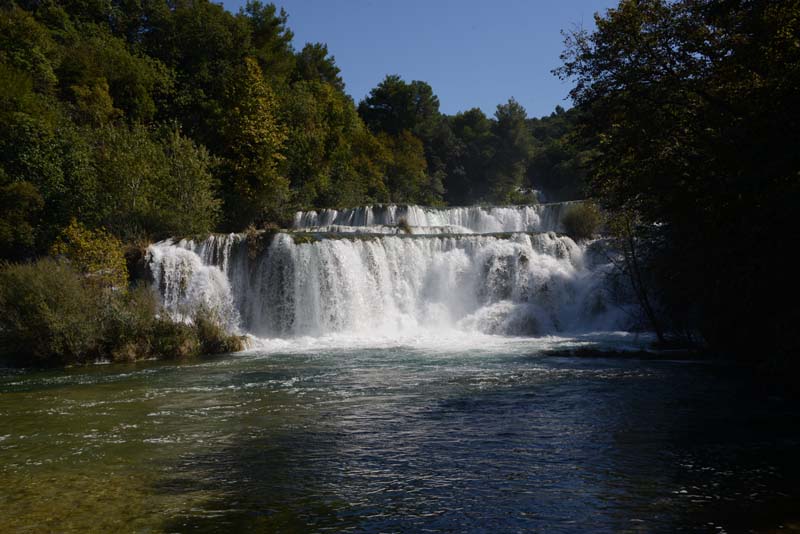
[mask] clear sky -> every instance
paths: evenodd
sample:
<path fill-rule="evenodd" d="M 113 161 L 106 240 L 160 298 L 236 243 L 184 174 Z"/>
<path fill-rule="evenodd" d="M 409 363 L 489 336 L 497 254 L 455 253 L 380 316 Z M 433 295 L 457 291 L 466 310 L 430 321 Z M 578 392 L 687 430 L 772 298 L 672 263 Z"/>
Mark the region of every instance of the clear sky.
<path fill-rule="evenodd" d="M 560 30 L 578 26 L 593 29 L 593 14 L 618 3 L 609 0 L 275 0 L 289 15 L 289 26 L 295 34 L 294 46 L 299 50 L 307 42 L 325 42 L 342 72 L 347 91 L 358 102 L 388 74 L 400 74 L 406 81 L 421 80 L 429 83 L 439 98 L 442 112 L 451 114 L 478 106 L 491 116 L 497 105 L 513 97 L 525 107 L 529 116 L 548 115 L 558 103 L 567 109 L 571 104 L 566 98 L 570 87 L 549 72 L 560 64 L 559 55 L 564 47 Z M 224 6 L 235 13 L 245 0 L 224 0 Z"/>

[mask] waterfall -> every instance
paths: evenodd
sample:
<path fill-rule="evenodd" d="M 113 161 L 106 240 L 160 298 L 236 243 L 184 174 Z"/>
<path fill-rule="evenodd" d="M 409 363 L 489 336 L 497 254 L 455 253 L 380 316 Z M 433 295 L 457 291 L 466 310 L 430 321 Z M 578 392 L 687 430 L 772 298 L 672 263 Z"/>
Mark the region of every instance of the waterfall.
<path fill-rule="evenodd" d="M 300 211 L 295 214 L 293 222 L 293 229 L 310 229 L 339 226 L 344 228 L 363 227 L 396 227 L 402 220 L 413 229 L 418 227 L 420 233 L 444 233 L 442 232 L 429 232 L 430 229 L 447 229 L 447 233 L 479 233 L 564 231 L 560 223 L 563 211 L 571 202 L 540 204 L 526 206 L 486 207 L 477 206 L 465 207 L 434 208 L 409 205 L 390 205 L 368 206 L 343 210 Z"/>
<path fill-rule="evenodd" d="M 529 233 L 530 227 L 558 226 L 561 206 L 544 209 L 539 206 L 499 208 L 456 208 L 440 209 L 394 206 L 302 213 L 295 218 L 295 226 L 327 234 L 287 231 L 248 238 L 241 234 L 213 235 L 202 241 L 168 240 L 152 245 L 148 252 L 150 269 L 167 311 L 184 320 L 199 306 L 215 307 L 231 328 L 264 338 L 285 338 L 345 333 L 366 336 L 460 331 L 510 335 L 541 335 L 624 329 L 626 317 L 624 303 L 616 302 L 606 289 L 606 274 L 612 265 L 592 254 L 589 246 L 550 231 Z M 413 234 L 391 233 L 393 221 L 407 217 Z"/>

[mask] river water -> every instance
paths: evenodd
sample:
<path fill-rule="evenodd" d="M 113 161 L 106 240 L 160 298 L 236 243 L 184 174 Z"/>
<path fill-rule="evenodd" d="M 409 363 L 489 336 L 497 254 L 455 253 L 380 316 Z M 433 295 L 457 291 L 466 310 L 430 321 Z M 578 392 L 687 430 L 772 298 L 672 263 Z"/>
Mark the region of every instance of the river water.
<path fill-rule="evenodd" d="M 575 338 L 518 338 L 478 335 L 422 339 L 383 344 L 335 337 L 268 344 L 246 352 L 181 363 L 146 362 L 126 365 L 99 365 L 56 372 L 0 371 L 0 532 L 544 532 L 785 532 L 800 528 L 797 407 L 756 386 L 746 372 L 709 363 L 621 358 L 583 358 L 552 355 L 549 349 L 592 345 L 633 347 L 641 342 L 632 335 L 583 336 Z"/>

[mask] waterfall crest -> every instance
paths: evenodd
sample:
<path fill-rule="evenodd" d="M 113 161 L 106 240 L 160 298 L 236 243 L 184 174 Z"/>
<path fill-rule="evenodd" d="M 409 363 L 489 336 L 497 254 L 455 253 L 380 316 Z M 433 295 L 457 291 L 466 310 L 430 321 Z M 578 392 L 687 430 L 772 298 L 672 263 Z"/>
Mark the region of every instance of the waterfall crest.
<path fill-rule="evenodd" d="M 295 214 L 293 222 L 293 229 L 308 229 L 339 226 L 344 228 L 363 227 L 395 227 L 403 221 L 417 233 L 446 233 L 444 232 L 429 232 L 430 229 L 448 229 L 447 233 L 553 232 L 564 231 L 560 223 L 564 209 L 574 202 L 561 203 L 539 204 L 523 206 L 508 206 L 486 207 L 480 206 L 436 208 L 407 205 L 389 205 L 367 206 L 343 210 L 328 209 L 317 211 L 302 211 Z"/>
<path fill-rule="evenodd" d="M 152 245 L 147 253 L 151 272 L 166 309 L 177 318 L 187 318 L 191 310 L 203 305 L 215 308 L 231 328 L 264 338 L 311 336 L 345 333 L 366 336 L 454 330 L 510 335 L 540 335 L 623 329 L 625 321 L 624 305 L 614 302 L 605 289 L 605 274 L 612 266 L 592 256 L 587 246 L 551 231 L 526 234 L 525 229 L 545 223 L 557 227 L 559 220 L 549 220 L 540 206 L 501 208 L 458 208 L 439 210 L 411 207 L 362 208 L 345 212 L 309 212 L 296 216 L 296 226 L 328 232 L 324 235 L 286 231 L 253 239 L 240 234 L 214 235 L 202 241 L 168 240 Z M 416 213 L 412 235 L 394 235 L 389 232 L 393 220 Z M 513 233 L 494 235 L 479 231 L 499 227 Z M 463 228 L 463 232 L 443 231 L 454 227 Z"/>

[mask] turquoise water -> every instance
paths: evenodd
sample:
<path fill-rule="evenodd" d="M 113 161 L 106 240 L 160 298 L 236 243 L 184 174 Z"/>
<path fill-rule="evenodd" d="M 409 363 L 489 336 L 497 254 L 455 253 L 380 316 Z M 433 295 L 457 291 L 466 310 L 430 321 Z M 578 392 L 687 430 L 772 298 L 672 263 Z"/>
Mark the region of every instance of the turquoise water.
<path fill-rule="evenodd" d="M 288 352 L 273 348 L 177 364 L 100 365 L 57 372 L 2 371 L 0 378 L 0 532 L 467 532 L 688 532 L 790 531 L 798 528 L 797 454 L 800 437 L 796 407 L 756 387 L 743 371 L 703 363 L 547 356 L 541 343 L 522 341 L 491 343 L 488 337 L 478 348 L 387 347 L 308 347 Z"/>

